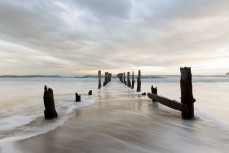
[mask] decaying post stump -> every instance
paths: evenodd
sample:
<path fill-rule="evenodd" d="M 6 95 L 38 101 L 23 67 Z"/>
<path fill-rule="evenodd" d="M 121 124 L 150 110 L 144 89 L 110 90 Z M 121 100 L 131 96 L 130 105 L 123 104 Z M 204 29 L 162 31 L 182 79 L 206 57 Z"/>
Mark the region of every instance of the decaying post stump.
<path fill-rule="evenodd" d="M 185 119 L 190 119 L 194 118 L 194 105 L 195 99 L 193 98 L 192 87 L 192 79 L 191 68 L 189 67 L 183 67 L 185 68 L 180 68 L 181 76 L 180 84 L 181 90 L 181 103 L 187 106 L 187 111 L 182 111 L 182 117 Z"/>
<path fill-rule="evenodd" d="M 134 79 L 134 70 L 132 73 L 132 84 L 131 89 L 134 89 L 135 80 Z"/>
<path fill-rule="evenodd" d="M 126 86 L 126 82 L 125 73 L 123 73 L 124 75 L 124 83 Z"/>
<path fill-rule="evenodd" d="M 91 89 L 88 93 L 88 95 L 92 95 L 92 91 Z"/>
<path fill-rule="evenodd" d="M 138 71 L 137 84 L 137 92 L 140 92 L 141 90 L 141 71 L 139 69 Z"/>
<path fill-rule="evenodd" d="M 127 72 L 127 85 L 130 89 L 131 86 L 130 77 L 130 72 Z"/>
<path fill-rule="evenodd" d="M 81 100 L 81 95 L 80 95 L 77 93 L 75 93 L 76 98 L 76 102 L 80 102 Z"/>
<path fill-rule="evenodd" d="M 101 87 L 101 70 L 99 70 L 98 73 L 98 89 L 102 88 Z"/>
<path fill-rule="evenodd" d="M 45 109 L 44 111 L 45 119 L 52 119 L 58 117 L 57 113 L 55 109 L 55 105 L 53 91 L 51 88 L 47 88 L 47 86 L 45 86 L 44 89 L 44 93 L 43 97 L 44 101 Z"/>
<path fill-rule="evenodd" d="M 157 96 L 157 87 L 154 88 L 152 84 L 151 88 L 151 92 L 152 94 L 156 94 Z M 154 98 L 152 101 L 155 102 Z"/>

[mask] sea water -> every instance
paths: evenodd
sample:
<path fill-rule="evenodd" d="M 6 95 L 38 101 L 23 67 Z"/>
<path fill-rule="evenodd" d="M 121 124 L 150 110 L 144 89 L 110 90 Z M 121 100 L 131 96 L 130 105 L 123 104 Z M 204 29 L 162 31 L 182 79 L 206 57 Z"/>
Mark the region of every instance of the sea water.
<path fill-rule="evenodd" d="M 93 103 L 94 99 L 90 96 L 87 96 L 89 90 L 93 90 L 97 89 L 97 83 L 95 78 L 85 77 L 76 78 L 74 77 L 1 77 L 0 80 L 0 143 L 15 140 L 19 140 L 31 137 L 40 134 L 45 133 L 56 128 L 60 126 L 70 117 L 71 113 L 78 108 L 87 106 Z M 58 119 L 50 120 L 44 120 L 44 104 L 43 100 L 44 86 L 46 85 L 53 89 L 56 109 L 58 113 Z M 81 94 L 82 102 L 78 103 L 75 102 L 75 93 Z"/>
<path fill-rule="evenodd" d="M 45 133 L 58 127 L 63 125 L 71 116 L 72 112 L 82 107 L 88 106 L 101 98 L 104 92 L 108 93 L 112 96 L 113 88 L 118 88 L 123 100 L 128 94 L 128 92 L 134 93 L 134 90 L 122 86 L 117 78 L 112 78 L 112 84 L 105 87 L 103 91 L 97 90 L 98 82 L 98 77 L 90 77 L 85 77 L 4 77 L 0 78 L 0 130 L 0 145 L 5 143 L 24 139 Z M 193 76 L 193 95 L 196 100 L 195 104 L 195 121 L 181 123 L 177 120 L 165 119 L 159 114 L 155 113 L 156 117 L 164 120 L 157 124 L 159 124 L 168 130 L 167 138 L 174 138 L 165 140 L 163 141 L 177 141 L 175 139 L 189 137 L 192 144 L 203 139 L 204 136 L 208 142 L 206 144 L 212 143 L 216 151 L 220 148 L 228 148 L 229 136 L 229 77 L 225 76 Z M 180 101 L 180 76 L 146 76 L 142 78 L 142 92 L 150 92 L 151 85 L 158 88 L 158 94 L 175 100 Z M 56 107 L 59 116 L 58 119 L 50 120 L 44 120 L 44 109 L 43 98 L 44 84 L 50 87 L 53 88 Z M 82 94 L 82 102 L 78 103 L 74 102 L 75 98 L 75 92 Z M 172 135 L 174 134 L 169 132 L 174 130 L 172 129 L 183 129 L 178 136 Z M 174 110 L 160 105 L 160 107 L 173 115 Z M 88 90 L 93 90 L 93 96 L 87 96 Z M 139 96 L 139 95 L 133 98 L 142 98 L 147 100 L 147 97 Z M 197 145 L 196 151 L 203 148 Z M 118 100 L 117 91 L 114 98 L 114 99 Z M 193 135 L 186 135 L 192 131 Z M 179 153 L 179 148 L 172 148 L 178 151 Z M 217 141 L 211 140 L 211 138 L 217 139 Z"/>

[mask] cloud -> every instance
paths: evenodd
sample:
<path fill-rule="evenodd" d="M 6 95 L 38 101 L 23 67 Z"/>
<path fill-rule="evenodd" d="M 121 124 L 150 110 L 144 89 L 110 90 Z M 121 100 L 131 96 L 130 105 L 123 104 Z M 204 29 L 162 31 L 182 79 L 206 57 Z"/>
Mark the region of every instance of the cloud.
<path fill-rule="evenodd" d="M 8 0 L 2 0 L 0 3 L 0 53 L 1 57 L 0 66 L 0 74 L 70 74 L 93 73 L 98 69 L 103 69 L 115 72 L 119 70 L 126 71 L 129 69 L 135 69 L 142 68 L 143 72 L 151 74 L 150 67 L 158 73 L 167 74 L 166 69 L 172 70 L 168 72 L 176 75 L 179 71 L 173 72 L 175 68 L 186 65 L 199 69 L 195 71 L 201 74 L 200 68 L 206 69 L 203 73 L 214 74 L 219 66 L 225 65 L 225 62 L 219 62 L 220 58 L 224 61 L 229 60 L 228 32 L 229 20 L 228 18 L 229 12 L 227 7 L 229 2 L 225 0 L 204 0 L 200 1 L 196 0 L 189 0 L 185 1 L 181 0 L 161 0 L 163 1 L 149 0 L 140 1 L 136 0 L 117 0 L 113 1 L 95 0 L 68 0 L 64 1 L 58 0 L 45 1 L 27 0 L 22 1 Z M 225 67 L 216 73 L 223 74 L 229 67 Z M 214 62 L 217 66 L 211 69 Z"/>

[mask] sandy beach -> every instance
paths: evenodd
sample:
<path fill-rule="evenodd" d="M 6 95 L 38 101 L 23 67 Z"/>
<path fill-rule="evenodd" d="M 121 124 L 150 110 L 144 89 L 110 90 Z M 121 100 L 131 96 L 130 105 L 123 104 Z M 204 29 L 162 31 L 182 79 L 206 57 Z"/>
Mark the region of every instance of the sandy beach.
<path fill-rule="evenodd" d="M 108 86 L 100 90 L 93 95 L 95 99 L 95 103 L 87 107 L 78 109 L 73 113 L 71 114 L 71 118 L 62 126 L 50 132 L 27 139 L 22 141 L 16 142 L 2 148 L 2 153 L 8 152 L 31 153 L 48 153 L 52 152 L 59 153 L 116 153 L 120 152 L 131 153 L 144 153 L 161 152 L 165 153 L 190 152 L 206 152 L 210 153 L 221 152 L 227 152 L 229 149 L 229 140 L 228 133 L 216 125 L 213 125 L 205 121 L 200 118 L 197 111 L 196 119 L 189 121 L 181 119 L 180 112 L 167 108 L 159 104 L 153 103 L 146 96 L 142 96 L 141 94 L 129 89 L 119 82 L 111 82 Z"/>

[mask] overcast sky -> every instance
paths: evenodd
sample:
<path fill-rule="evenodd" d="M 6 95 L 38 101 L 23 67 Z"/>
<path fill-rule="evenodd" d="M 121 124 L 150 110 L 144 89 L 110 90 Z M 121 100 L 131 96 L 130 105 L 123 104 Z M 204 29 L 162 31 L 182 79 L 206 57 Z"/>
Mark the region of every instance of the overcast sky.
<path fill-rule="evenodd" d="M 224 74 L 229 71 L 229 0 L 0 0 L 0 75 L 12 74 L 17 75 L 37 74 L 50 75 L 64 75 L 97 74 L 98 69 L 105 71 L 109 71 L 114 73 L 141 69 L 143 74 L 180 74 L 179 67 L 188 66 L 192 67 L 192 74 Z"/>

